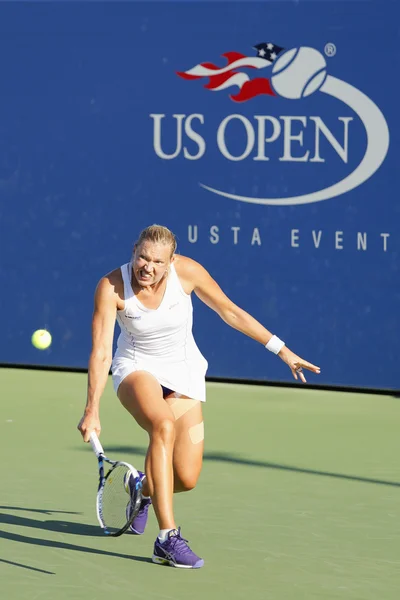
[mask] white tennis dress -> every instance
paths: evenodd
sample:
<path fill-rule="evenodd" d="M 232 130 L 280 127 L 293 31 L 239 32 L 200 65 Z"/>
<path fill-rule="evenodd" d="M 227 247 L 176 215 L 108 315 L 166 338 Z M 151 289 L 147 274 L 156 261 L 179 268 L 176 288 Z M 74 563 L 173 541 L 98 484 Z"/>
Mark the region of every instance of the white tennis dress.
<path fill-rule="evenodd" d="M 131 284 L 132 269 L 131 262 L 121 266 L 124 289 L 125 308 L 117 312 L 117 320 L 121 330 L 112 364 L 112 375 L 115 392 L 126 376 L 137 370 L 144 370 L 154 375 L 160 384 L 180 394 L 202 401 L 206 400 L 205 385 L 205 376 L 208 364 L 196 344 L 192 333 L 193 309 L 191 298 L 183 289 L 173 263 L 171 265 L 164 296 L 159 307 L 155 309 L 146 308 L 134 294 Z"/>

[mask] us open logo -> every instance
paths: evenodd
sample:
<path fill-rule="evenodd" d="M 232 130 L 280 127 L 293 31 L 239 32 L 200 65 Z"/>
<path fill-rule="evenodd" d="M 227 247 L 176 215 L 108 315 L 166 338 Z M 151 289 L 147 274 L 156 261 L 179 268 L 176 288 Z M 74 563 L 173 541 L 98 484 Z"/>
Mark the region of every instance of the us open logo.
<path fill-rule="evenodd" d="M 208 181 L 198 182 L 204 189 L 214 194 L 242 202 L 265 205 L 298 205 L 324 201 L 344 194 L 363 184 L 379 169 L 386 157 L 389 146 L 389 129 L 384 116 L 378 106 L 364 93 L 349 83 L 329 74 L 326 57 L 316 49 L 309 47 L 285 49 L 272 43 L 262 43 L 255 46 L 257 56 L 248 56 L 235 52 L 228 52 L 223 55 L 226 64 L 222 66 L 204 62 L 176 74 L 189 85 L 198 85 L 198 80 L 208 80 L 204 87 L 212 92 L 223 92 L 233 87 L 235 92 L 229 95 L 230 100 L 238 105 L 261 95 L 267 96 L 273 102 L 280 97 L 295 102 L 316 94 L 324 95 L 336 99 L 351 109 L 359 118 L 365 130 L 366 139 L 365 152 L 351 173 L 324 188 L 297 195 L 284 195 L 280 192 L 279 197 L 261 197 L 234 193 L 214 186 Z M 320 148 L 322 139 L 326 140 L 344 163 L 348 163 L 349 141 L 349 128 L 354 116 L 339 116 L 337 120 L 341 126 L 341 136 L 339 140 L 320 116 L 292 116 L 254 115 L 253 119 L 236 112 L 223 118 L 216 129 L 216 142 L 221 155 L 229 161 L 238 162 L 251 158 L 256 161 L 269 161 L 268 150 L 278 140 L 282 140 L 283 149 L 279 162 L 304 162 L 319 163 L 324 162 Z M 153 147 L 157 156 L 164 160 L 172 160 L 180 156 L 187 160 L 200 160 L 207 152 L 207 141 L 202 133 L 206 115 L 200 113 L 167 115 L 159 113 L 149 115 L 153 120 Z M 236 155 L 229 146 L 227 135 L 229 127 L 241 125 L 245 134 L 245 145 Z M 176 143 L 173 152 L 164 150 L 163 124 L 172 118 L 176 122 Z M 295 145 L 303 146 L 303 133 L 307 125 L 313 125 L 315 145 L 301 156 L 296 156 L 292 150 Z M 185 142 L 187 138 L 196 149 L 196 153 L 190 152 Z M 167 144 L 170 151 L 170 138 Z"/>

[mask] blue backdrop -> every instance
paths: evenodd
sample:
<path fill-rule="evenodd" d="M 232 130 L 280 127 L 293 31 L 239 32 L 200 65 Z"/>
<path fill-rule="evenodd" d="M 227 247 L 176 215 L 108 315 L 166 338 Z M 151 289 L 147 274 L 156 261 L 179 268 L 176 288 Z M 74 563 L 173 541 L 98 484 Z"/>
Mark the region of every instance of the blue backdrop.
<path fill-rule="evenodd" d="M 399 247 L 398 158 L 399 154 L 398 77 L 400 55 L 397 26 L 400 10 L 396 2 L 382 1 L 175 2 L 0 3 L 0 260 L 1 312 L 0 362 L 86 367 L 90 348 L 90 326 L 94 288 L 102 275 L 128 260 L 139 230 L 154 222 L 165 224 L 177 233 L 180 252 L 202 262 L 230 297 L 285 340 L 291 349 L 322 367 L 321 376 L 309 376 L 310 383 L 399 389 Z M 226 326 L 215 314 L 195 299 L 195 338 L 209 362 L 209 376 L 291 381 L 287 367 L 258 344 Z M 48 351 L 36 351 L 29 342 L 33 331 L 46 326 L 53 333 L 53 344 Z"/>

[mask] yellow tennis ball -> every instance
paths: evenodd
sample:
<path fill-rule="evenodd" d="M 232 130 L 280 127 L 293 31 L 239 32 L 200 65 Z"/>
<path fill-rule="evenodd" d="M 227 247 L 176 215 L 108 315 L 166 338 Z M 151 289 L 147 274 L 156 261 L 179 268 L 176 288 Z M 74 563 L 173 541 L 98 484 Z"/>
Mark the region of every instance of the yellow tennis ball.
<path fill-rule="evenodd" d="M 51 345 L 52 339 L 50 332 L 44 329 L 39 329 L 34 332 L 31 339 L 33 346 L 38 349 L 42 350 L 46 349 Z"/>

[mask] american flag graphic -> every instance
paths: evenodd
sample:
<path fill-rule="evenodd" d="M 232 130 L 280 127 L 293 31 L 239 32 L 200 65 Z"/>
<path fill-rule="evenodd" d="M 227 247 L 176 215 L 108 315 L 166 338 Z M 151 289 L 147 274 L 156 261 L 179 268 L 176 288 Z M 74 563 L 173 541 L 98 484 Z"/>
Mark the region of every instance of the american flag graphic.
<path fill-rule="evenodd" d="M 195 80 L 204 78 L 208 78 L 208 82 L 203 87 L 212 91 L 221 91 L 233 86 L 238 86 L 239 92 L 235 94 L 230 94 L 230 98 L 236 102 L 245 102 L 261 94 L 272 96 L 276 95 L 271 87 L 270 78 L 262 77 L 251 78 L 243 69 L 262 69 L 270 67 L 284 49 L 270 42 L 268 43 L 259 43 L 254 46 L 257 52 L 256 56 L 247 56 L 237 52 L 228 52 L 221 55 L 227 60 L 227 65 L 220 67 L 208 62 L 201 63 L 184 72 L 176 72 L 181 78 L 188 80 Z"/>

